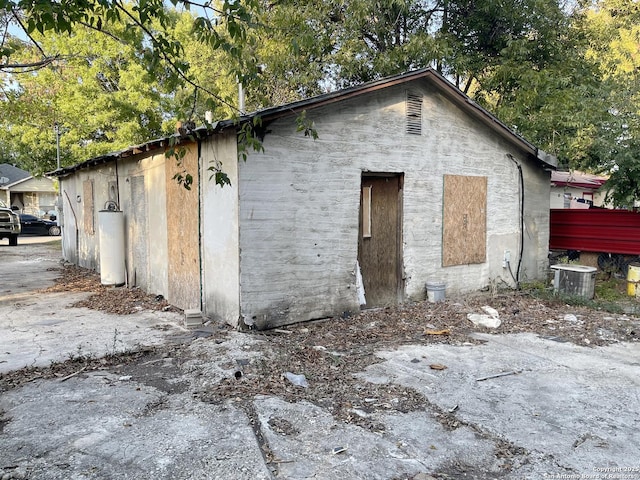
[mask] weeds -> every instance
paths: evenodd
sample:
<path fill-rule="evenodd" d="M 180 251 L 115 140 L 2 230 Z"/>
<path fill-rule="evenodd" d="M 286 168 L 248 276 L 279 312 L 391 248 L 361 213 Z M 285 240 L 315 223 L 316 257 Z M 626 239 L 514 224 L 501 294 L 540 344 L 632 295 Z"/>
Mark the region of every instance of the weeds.
<path fill-rule="evenodd" d="M 534 297 L 551 303 L 560 304 L 560 303 L 573 306 L 590 308 L 596 310 L 619 314 L 624 312 L 624 305 L 629 303 L 632 299 L 626 295 L 625 291 L 626 287 L 626 281 L 609 275 L 605 272 L 599 272 L 596 278 L 594 298 L 590 299 L 579 295 L 571 295 L 560 292 L 555 292 L 553 288 L 540 281 L 523 284 L 521 286 L 522 291 Z"/>

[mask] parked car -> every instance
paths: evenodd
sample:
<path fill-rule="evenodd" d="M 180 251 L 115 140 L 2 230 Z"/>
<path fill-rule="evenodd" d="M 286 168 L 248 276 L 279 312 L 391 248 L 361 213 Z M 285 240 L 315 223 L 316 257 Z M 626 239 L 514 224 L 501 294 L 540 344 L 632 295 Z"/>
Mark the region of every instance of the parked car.
<path fill-rule="evenodd" d="M 55 222 L 39 218 L 33 215 L 27 214 L 19 214 L 23 235 L 47 235 L 56 236 L 61 234 L 61 229 Z"/>
<path fill-rule="evenodd" d="M 14 213 L 4 202 L 0 201 L 0 239 L 8 237 L 10 246 L 16 246 L 18 242 L 18 236 L 21 232 L 21 224 L 17 213 Z"/>

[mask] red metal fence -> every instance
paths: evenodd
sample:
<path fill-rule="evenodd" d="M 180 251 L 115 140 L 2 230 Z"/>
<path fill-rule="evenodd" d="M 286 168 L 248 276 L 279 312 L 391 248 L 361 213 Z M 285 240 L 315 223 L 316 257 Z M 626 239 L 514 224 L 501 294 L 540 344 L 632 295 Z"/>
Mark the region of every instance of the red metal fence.
<path fill-rule="evenodd" d="M 624 210 L 594 209 L 551 209 L 550 216 L 550 250 L 574 250 L 584 252 L 598 252 L 631 255 L 640 255 L 640 213 Z"/>

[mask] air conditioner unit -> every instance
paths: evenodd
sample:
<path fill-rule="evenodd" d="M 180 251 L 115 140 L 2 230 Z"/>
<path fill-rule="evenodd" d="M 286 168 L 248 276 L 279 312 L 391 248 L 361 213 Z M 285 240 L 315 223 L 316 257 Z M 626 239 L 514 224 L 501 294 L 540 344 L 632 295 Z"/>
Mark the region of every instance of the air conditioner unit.
<path fill-rule="evenodd" d="M 551 265 L 551 267 L 554 271 L 554 292 L 558 292 L 569 295 L 580 296 L 589 299 L 594 298 L 595 288 L 595 280 L 597 268 L 583 265 L 563 264 Z"/>

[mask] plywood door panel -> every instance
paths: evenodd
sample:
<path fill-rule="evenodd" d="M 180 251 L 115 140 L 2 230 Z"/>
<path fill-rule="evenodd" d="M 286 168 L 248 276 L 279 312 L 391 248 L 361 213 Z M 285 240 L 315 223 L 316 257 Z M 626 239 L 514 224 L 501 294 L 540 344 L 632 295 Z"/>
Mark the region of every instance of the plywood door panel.
<path fill-rule="evenodd" d="M 360 215 L 359 250 L 359 261 L 363 279 L 367 307 L 391 305 L 398 303 L 401 292 L 401 252 L 399 242 L 400 236 L 401 214 L 400 202 L 401 190 L 401 177 L 397 176 L 377 177 L 362 177 L 362 189 Z"/>
<path fill-rule="evenodd" d="M 179 166 L 173 156 L 167 159 L 166 183 L 167 201 L 168 257 L 169 302 L 183 309 L 197 309 L 201 307 L 200 245 L 199 206 L 198 187 L 199 183 L 198 172 L 198 145 L 193 143 L 185 146 L 185 154 Z M 193 185 L 189 191 L 173 179 L 176 173 L 183 173 L 183 169 L 193 176 Z"/>
<path fill-rule="evenodd" d="M 83 196 L 84 208 L 83 212 L 84 222 L 84 232 L 92 236 L 95 232 L 95 218 L 94 195 L 94 185 L 93 180 L 85 180 L 83 183 Z"/>
<path fill-rule="evenodd" d="M 485 263 L 486 259 L 486 212 L 487 178 L 483 177 L 450 175 L 444 175 L 443 238 L 443 266 Z"/>

